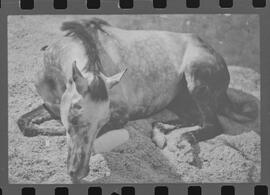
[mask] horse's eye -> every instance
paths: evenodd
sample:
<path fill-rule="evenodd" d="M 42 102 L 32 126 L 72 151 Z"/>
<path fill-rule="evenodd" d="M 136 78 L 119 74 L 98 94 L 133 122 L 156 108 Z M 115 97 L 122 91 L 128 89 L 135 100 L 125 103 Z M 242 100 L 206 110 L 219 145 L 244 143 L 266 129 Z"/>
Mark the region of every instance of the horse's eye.
<path fill-rule="evenodd" d="M 76 109 L 81 109 L 82 108 L 81 105 L 76 103 L 75 105 L 74 103 L 72 107 Z"/>

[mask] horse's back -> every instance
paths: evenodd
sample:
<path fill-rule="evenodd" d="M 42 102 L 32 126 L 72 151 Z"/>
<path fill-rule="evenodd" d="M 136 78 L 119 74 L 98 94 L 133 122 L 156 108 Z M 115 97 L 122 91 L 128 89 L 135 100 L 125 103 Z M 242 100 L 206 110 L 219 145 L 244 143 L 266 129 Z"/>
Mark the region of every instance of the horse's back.
<path fill-rule="evenodd" d="M 186 41 L 186 37 L 177 33 L 172 33 L 164 31 L 125 30 L 112 27 L 103 28 L 107 33 L 99 32 L 99 40 L 101 44 L 101 59 L 104 70 L 109 74 L 113 74 L 126 66 L 128 70 L 120 84 L 111 92 L 112 96 L 112 101 L 117 101 L 127 105 L 131 114 L 143 116 L 151 114 L 156 111 L 161 110 L 169 104 L 175 96 L 178 90 L 177 88 L 182 76 L 182 72 L 180 70 L 187 43 Z"/>

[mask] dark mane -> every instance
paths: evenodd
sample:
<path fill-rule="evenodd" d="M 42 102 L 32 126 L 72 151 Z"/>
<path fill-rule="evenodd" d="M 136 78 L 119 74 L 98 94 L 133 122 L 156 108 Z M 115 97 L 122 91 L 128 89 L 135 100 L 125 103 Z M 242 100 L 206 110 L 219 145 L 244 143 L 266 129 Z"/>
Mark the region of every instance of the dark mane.
<path fill-rule="evenodd" d="M 102 19 L 98 18 L 94 18 L 96 17 L 92 18 L 91 20 L 83 20 L 84 25 L 88 28 L 92 28 L 90 29 L 97 31 L 95 30 L 99 30 L 105 33 L 107 32 L 101 27 L 104 26 L 111 26 L 108 22 Z"/>
<path fill-rule="evenodd" d="M 99 102 L 100 101 L 104 101 L 108 100 L 108 94 L 107 89 L 105 83 L 102 78 L 98 75 L 95 74 L 93 80 L 88 88 L 88 92 L 89 92 L 91 97 L 93 101 Z"/>
<path fill-rule="evenodd" d="M 77 38 L 81 40 L 86 50 L 86 51 L 88 58 L 88 62 L 85 68 L 86 68 L 87 71 L 90 71 L 95 73 L 100 71 L 101 69 L 101 64 L 99 56 L 99 53 L 96 45 L 96 41 L 95 41 L 93 36 L 89 33 L 85 27 L 85 26 L 78 22 L 72 21 L 68 22 L 64 22 L 62 25 L 61 30 L 63 31 L 67 31 L 66 37 L 67 36 L 72 36 Z"/>

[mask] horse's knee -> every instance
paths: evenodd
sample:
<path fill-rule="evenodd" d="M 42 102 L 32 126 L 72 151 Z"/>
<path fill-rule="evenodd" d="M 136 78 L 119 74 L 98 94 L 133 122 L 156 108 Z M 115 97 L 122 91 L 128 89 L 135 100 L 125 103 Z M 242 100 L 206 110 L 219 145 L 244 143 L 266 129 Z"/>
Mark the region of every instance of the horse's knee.
<path fill-rule="evenodd" d="M 19 128 L 23 134 L 24 136 L 25 134 L 25 130 L 29 124 L 29 120 L 23 115 L 17 120 L 17 124 Z"/>
<path fill-rule="evenodd" d="M 52 117 L 45 108 L 44 105 L 41 105 L 31 111 L 23 115 L 17 120 L 17 124 L 24 136 L 33 136 L 37 135 L 37 126 L 35 125 L 38 125 L 44 122 L 52 119 Z"/>
<path fill-rule="evenodd" d="M 20 130 L 24 136 L 29 137 L 36 136 L 37 134 L 37 132 L 36 132 L 34 127 L 32 123 L 32 119 L 28 117 L 27 117 L 24 115 L 23 115 L 17 120 L 17 124 Z M 26 115 L 29 114 L 28 112 Z"/>
<path fill-rule="evenodd" d="M 40 106 L 36 108 L 29 112 L 24 114 L 17 120 L 17 124 L 19 128 L 22 132 L 24 135 L 25 133 L 25 131 L 31 126 L 32 120 L 38 116 L 37 111 L 38 113 L 41 108 Z"/>

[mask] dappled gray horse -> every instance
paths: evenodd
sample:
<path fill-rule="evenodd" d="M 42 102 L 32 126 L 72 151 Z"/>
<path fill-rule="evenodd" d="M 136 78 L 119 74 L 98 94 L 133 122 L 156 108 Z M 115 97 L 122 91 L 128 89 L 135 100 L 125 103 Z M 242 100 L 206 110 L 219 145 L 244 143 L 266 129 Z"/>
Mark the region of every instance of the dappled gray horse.
<path fill-rule="evenodd" d="M 239 121 L 252 120 L 256 111 L 254 104 L 245 102 L 241 103 L 233 103 L 227 95 L 227 91 L 230 80 L 228 70 L 223 58 L 211 47 L 197 36 L 192 34 L 176 33 L 164 31 L 126 30 L 114 27 L 99 19 L 93 19 L 89 21 L 73 22 L 64 22 L 61 29 L 68 34 L 52 45 L 43 47 L 44 52 L 44 66 L 42 70 L 37 76 L 36 89 L 44 101 L 43 105 L 24 115 L 18 121 L 18 125 L 25 136 L 32 136 L 40 134 L 47 135 L 62 135 L 66 133 L 58 128 L 43 128 L 39 125 L 45 121 L 53 119 L 61 120 L 67 132 L 68 153 L 67 164 L 69 174 L 74 181 L 78 180 L 86 176 L 89 171 L 89 161 L 94 141 L 98 133 L 123 127 L 128 121 L 147 117 L 165 108 L 169 109 L 179 116 L 178 123 L 184 125 L 184 123 L 199 125 L 198 129 L 183 134 L 183 139 L 188 141 L 192 144 L 204 140 L 212 138 L 222 133 L 222 128 L 216 114 L 223 114 Z"/>

